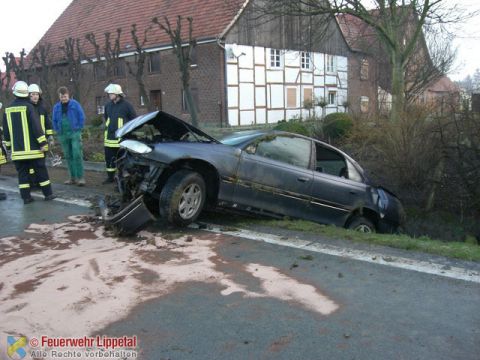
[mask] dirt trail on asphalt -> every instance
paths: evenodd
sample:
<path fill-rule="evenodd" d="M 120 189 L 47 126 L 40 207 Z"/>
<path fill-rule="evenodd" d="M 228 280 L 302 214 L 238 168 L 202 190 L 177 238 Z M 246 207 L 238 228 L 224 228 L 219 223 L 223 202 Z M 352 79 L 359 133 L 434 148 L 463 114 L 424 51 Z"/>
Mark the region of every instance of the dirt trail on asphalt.
<path fill-rule="evenodd" d="M 157 298 L 175 291 L 178 285 L 193 282 L 200 282 L 218 285 L 219 293 L 224 296 L 239 292 L 245 298 L 269 297 L 279 299 L 321 315 L 327 315 L 337 310 L 339 306 L 312 285 L 303 283 L 273 267 L 251 263 L 237 264 L 236 270 L 252 278 L 248 284 L 240 282 L 235 275 L 222 270 L 228 262 L 219 255 L 219 246 L 229 246 L 225 236 L 199 232 L 172 239 L 159 233 L 142 231 L 133 239 L 117 239 L 91 217 L 85 216 L 72 216 L 65 223 L 49 224 L 32 224 L 26 230 L 27 236 L 0 238 L 0 319 L 0 333 L 9 334 L 64 336 L 84 336 L 94 334 L 109 324 L 125 317 L 136 306 L 150 299 Z"/>

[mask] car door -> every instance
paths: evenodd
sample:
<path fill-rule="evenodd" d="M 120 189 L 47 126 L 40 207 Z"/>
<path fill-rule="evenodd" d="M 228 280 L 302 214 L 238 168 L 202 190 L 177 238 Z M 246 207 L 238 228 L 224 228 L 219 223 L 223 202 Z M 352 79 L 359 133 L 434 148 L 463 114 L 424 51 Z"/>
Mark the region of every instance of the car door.
<path fill-rule="evenodd" d="M 242 152 L 236 176 L 237 180 L 234 192 L 234 202 L 244 208 L 274 214 L 285 215 L 295 217 L 304 217 L 309 208 L 311 187 L 313 180 L 313 172 L 310 168 L 312 147 L 312 141 L 301 137 L 280 135 L 267 135 L 262 138 L 257 139 Z"/>
<path fill-rule="evenodd" d="M 315 143 L 316 159 L 315 165 L 314 180 L 312 188 L 312 214 L 315 218 L 311 220 L 321 222 L 334 224 L 339 226 L 343 226 L 351 211 L 362 206 L 368 196 L 367 187 L 364 183 L 362 177 L 355 168 L 351 162 L 340 153 L 319 143 Z"/>

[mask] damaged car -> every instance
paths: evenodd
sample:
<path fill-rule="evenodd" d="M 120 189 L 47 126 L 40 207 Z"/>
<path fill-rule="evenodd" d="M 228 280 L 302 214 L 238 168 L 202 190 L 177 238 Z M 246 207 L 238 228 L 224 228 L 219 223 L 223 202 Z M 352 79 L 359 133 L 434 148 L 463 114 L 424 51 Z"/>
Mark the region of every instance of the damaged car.
<path fill-rule="evenodd" d="M 335 147 L 314 139 L 292 133 L 270 130 L 240 131 L 217 140 L 199 129 L 166 112 L 156 111 L 136 118 L 117 131 L 116 136 L 121 139 L 117 165 L 116 181 L 122 201 L 114 208 L 104 207 L 105 220 L 126 233 L 132 233 L 158 215 L 170 223 L 183 227 L 195 221 L 204 209 L 228 209 L 277 218 L 285 217 L 303 219 L 325 224 L 329 224 L 365 232 L 394 232 L 403 223 L 405 215 L 400 200 L 388 190 L 370 183 L 363 169 L 349 156 Z"/>

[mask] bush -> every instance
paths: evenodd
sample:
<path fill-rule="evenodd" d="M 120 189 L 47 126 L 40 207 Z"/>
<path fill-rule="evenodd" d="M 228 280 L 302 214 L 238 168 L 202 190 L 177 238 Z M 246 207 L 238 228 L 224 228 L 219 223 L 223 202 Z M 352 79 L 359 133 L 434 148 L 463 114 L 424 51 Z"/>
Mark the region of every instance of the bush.
<path fill-rule="evenodd" d="M 283 121 L 279 122 L 274 128 L 276 130 L 289 132 L 298 134 L 306 136 L 310 135 L 308 130 L 306 126 L 301 122 L 296 120 L 292 121 L 287 121 L 289 122 Z"/>
<path fill-rule="evenodd" d="M 323 121 L 324 123 L 322 128 L 324 136 L 333 139 L 343 138 L 345 136 L 349 133 L 353 126 L 353 122 L 350 116 L 346 113 L 333 113 L 326 116 Z"/>
<path fill-rule="evenodd" d="M 105 157 L 104 154 L 105 153 L 97 152 L 91 155 L 89 160 L 95 162 L 103 162 L 105 161 Z"/>
<path fill-rule="evenodd" d="M 103 125 L 104 118 L 102 114 L 100 114 L 96 116 L 90 121 L 91 126 L 95 127 L 99 127 Z"/>

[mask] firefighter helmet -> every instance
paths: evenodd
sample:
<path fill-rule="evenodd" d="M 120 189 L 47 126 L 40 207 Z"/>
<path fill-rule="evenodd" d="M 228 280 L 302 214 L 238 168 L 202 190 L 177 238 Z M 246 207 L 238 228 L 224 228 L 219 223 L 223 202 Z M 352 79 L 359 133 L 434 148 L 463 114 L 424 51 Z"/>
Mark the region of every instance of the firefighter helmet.
<path fill-rule="evenodd" d="M 28 85 L 26 82 L 22 81 L 17 81 L 12 88 L 13 94 L 18 97 L 22 97 L 23 98 L 28 97 Z"/>
<path fill-rule="evenodd" d="M 30 84 L 28 87 L 28 92 L 31 93 L 37 93 L 41 95 L 42 94 L 42 90 L 40 89 L 39 85 L 35 84 Z"/>
<path fill-rule="evenodd" d="M 109 94 L 113 94 L 123 96 L 125 96 L 120 85 L 116 84 L 110 84 L 105 88 L 105 92 Z"/>

